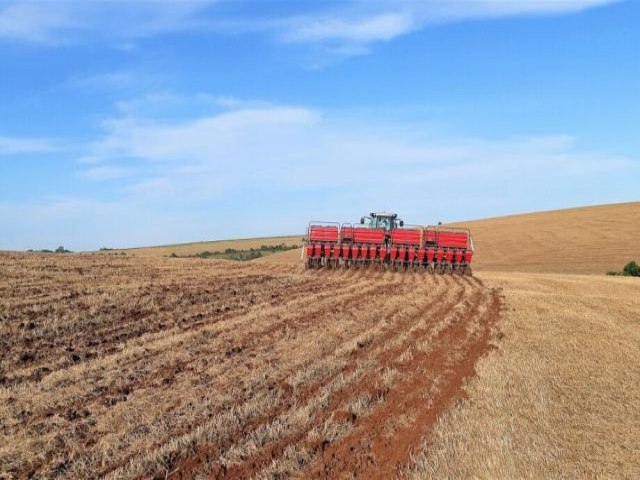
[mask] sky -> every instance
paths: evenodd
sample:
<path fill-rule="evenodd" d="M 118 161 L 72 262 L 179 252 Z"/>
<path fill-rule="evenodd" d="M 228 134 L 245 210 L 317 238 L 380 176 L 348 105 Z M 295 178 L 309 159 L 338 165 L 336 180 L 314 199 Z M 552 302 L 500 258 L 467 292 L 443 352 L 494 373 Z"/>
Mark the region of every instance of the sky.
<path fill-rule="evenodd" d="M 288 1 L 284 0 L 138 1 L 0 1 L 0 249 L 52 249 L 62 245 L 75 251 L 220 239 L 303 233 L 310 220 L 349 222 L 375 210 L 397 211 L 409 224 L 430 224 L 584 205 L 640 200 L 640 0 L 408 0 Z"/>

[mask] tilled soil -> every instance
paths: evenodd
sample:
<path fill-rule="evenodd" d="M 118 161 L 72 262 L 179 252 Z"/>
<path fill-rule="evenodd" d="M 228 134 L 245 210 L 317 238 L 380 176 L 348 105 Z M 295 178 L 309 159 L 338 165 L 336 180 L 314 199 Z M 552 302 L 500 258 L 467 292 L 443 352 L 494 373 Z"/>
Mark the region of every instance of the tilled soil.
<path fill-rule="evenodd" d="M 5 441 L 0 446 L 0 477 L 79 478 L 102 476 L 113 478 L 268 478 L 287 477 L 354 478 L 389 478 L 402 474 L 413 453 L 426 441 L 438 416 L 464 395 L 463 384 L 474 372 L 474 364 L 490 347 L 501 305 L 500 295 L 475 278 L 425 275 L 420 273 L 341 270 L 304 271 L 299 265 L 276 265 L 188 259 L 148 259 L 93 255 L 54 256 L 0 254 L 0 430 Z"/>

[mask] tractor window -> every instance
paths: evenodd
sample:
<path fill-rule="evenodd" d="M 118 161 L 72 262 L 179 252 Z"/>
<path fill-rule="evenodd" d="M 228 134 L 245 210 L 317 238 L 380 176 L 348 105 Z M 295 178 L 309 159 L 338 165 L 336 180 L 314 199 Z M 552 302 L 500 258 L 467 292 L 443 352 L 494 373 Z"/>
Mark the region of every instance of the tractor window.
<path fill-rule="evenodd" d="M 390 230 L 392 225 L 391 226 L 391 221 L 389 218 L 381 217 L 375 217 L 371 219 L 370 226 L 372 228 L 382 228 L 386 230 Z"/>

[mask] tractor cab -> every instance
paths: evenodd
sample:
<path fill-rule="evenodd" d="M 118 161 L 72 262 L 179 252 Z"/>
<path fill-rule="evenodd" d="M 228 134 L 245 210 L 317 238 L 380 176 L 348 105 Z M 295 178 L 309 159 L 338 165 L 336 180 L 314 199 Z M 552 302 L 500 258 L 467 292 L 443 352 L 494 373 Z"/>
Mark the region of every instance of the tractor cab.
<path fill-rule="evenodd" d="M 387 234 L 392 230 L 403 226 L 404 224 L 403 220 L 397 218 L 397 214 L 393 213 L 379 212 L 371 212 L 369 216 L 365 216 L 361 218 L 360 223 L 368 225 L 369 228 L 383 228 Z"/>

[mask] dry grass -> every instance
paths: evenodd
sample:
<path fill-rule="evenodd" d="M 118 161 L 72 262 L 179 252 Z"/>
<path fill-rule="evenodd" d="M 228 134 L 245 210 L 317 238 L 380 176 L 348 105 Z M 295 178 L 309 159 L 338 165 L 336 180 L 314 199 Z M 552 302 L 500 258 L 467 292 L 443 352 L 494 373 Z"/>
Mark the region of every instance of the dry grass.
<path fill-rule="evenodd" d="M 470 227 L 473 236 L 476 250 L 473 262 L 474 271 L 508 271 L 595 274 L 604 275 L 608 270 L 620 271 L 625 264 L 632 260 L 640 261 L 640 202 L 626 204 L 606 205 L 511 216 L 465 222 L 453 225 Z M 267 257 L 258 261 L 273 263 L 296 263 L 300 258 L 300 250 L 292 250 Z"/>
<path fill-rule="evenodd" d="M 595 274 L 604 274 L 609 270 L 619 271 L 629 260 L 640 259 L 640 202 L 595 206 L 501 217 L 457 223 L 452 225 L 471 227 L 476 249 L 473 267 L 479 271 L 514 271 Z M 150 247 L 124 250 L 128 255 L 149 256 L 191 255 L 205 251 L 222 251 L 227 248 L 246 249 L 283 243 L 287 245 L 301 245 L 301 236 L 294 236 L 206 242 L 167 246 Z M 296 249 L 257 259 L 257 263 L 295 264 L 300 258 L 300 251 Z"/>
<path fill-rule="evenodd" d="M 578 276 L 504 273 L 486 273 L 481 276 L 486 283 L 504 288 L 507 309 L 500 323 L 503 336 L 499 342 L 497 351 L 479 362 L 477 375 L 468 386 L 469 399 L 443 416 L 421 454 L 416 457 L 410 478 L 640 478 L 640 368 L 640 281 L 636 279 Z"/>
<path fill-rule="evenodd" d="M 0 478 L 26 477 L 43 478 L 240 477 L 389 478 L 402 474 L 415 478 L 640 477 L 640 369 L 640 281 L 636 279 L 534 272 L 603 273 L 639 257 L 640 204 L 635 203 L 508 217 L 471 222 L 477 249 L 475 279 L 386 272 L 303 271 L 297 249 L 247 263 L 210 260 L 161 258 L 173 252 L 182 255 L 223 248 L 255 248 L 267 243 L 300 243 L 299 236 L 131 250 L 124 256 L 70 256 L 0 254 L 0 433 Z M 500 288 L 507 308 L 497 323 Z M 462 387 L 477 369 L 478 375 L 467 384 L 468 397 L 463 402 Z M 476 364 L 491 343 L 498 347 Z"/>
<path fill-rule="evenodd" d="M 419 478 L 459 478 L 640 477 L 640 413 L 640 375 L 635 367 L 640 359 L 640 284 L 639 280 L 603 277 L 607 270 L 619 270 L 628 261 L 640 258 L 640 202 L 547 212 L 467 222 L 474 235 L 476 245 L 475 272 L 489 286 L 502 288 L 508 306 L 499 324 L 504 336 L 497 343 L 499 349 L 481 361 L 477 376 L 468 387 L 469 398 L 444 416 L 432 436 L 428 434 L 408 476 Z M 294 252 L 286 252 L 262 261 L 286 263 L 298 260 Z M 428 340 L 416 344 L 418 350 L 429 350 Z M 600 276 L 564 275 L 590 273 Z M 487 273 L 489 269 L 511 273 Z M 535 272 L 556 272 L 564 274 L 544 274 Z"/>
<path fill-rule="evenodd" d="M 166 257 L 174 254 L 178 256 L 186 256 L 193 255 L 207 251 L 210 252 L 220 252 L 230 248 L 238 250 L 258 249 L 264 245 L 272 246 L 282 244 L 289 246 L 302 244 L 302 235 L 271 237 L 244 239 L 208 241 L 181 244 L 134 248 L 109 250 L 99 252 L 105 254 L 120 254 L 124 252 L 127 255 L 153 257 Z"/>
<path fill-rule="evenodd" d="M 468 369 L 488 346 L 488 334 L 497 317 L 497 295 L 475 279 L 386 272 L 310 272 L 296 266 L 279 266 L 209 260 L 93 255 L 0 254 L 0 429 L 5 440 L 0 445 L 0 477 L 69 478 L 126 478 L 207 475 L 222 477 L 267 477 L 296 474 L 322 476 L 321 471 L 358 473 L 368 477 L 375 473 L 395 471 L 389 457 L 409 459 L 410 445 L 401 443 L 406 438 L 420 439 L 438 413 L 460 394 L 463 378 L 473 372 Z M 392 440 L 392 447 L 378 446 L 376 469 L 362 459 L 370 452 L 353 453 L 351 447 L 362 439 Z M 423 393 L 436 384 L 445 386 L 433 397 L 432 407 L 424 409 Z M 430 414 L 412 424 L 395 418 L 419 418 L 423 411 Z M 322 453 L 332 451 L 327 460 Z"/>
<path fill-rule="evenodd" d="M 474 259 L 475 271 L 512 271 L 595 274 L 603 274 L 611 270 L 620 271 L 625 264 L 633 259 L 640 260 L 640 203 L 631 203 L 596 206 L 519 215 L 464 222 L 465 226 L 470 227 L 475 240 L 476 252 Z"/>

